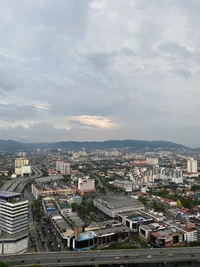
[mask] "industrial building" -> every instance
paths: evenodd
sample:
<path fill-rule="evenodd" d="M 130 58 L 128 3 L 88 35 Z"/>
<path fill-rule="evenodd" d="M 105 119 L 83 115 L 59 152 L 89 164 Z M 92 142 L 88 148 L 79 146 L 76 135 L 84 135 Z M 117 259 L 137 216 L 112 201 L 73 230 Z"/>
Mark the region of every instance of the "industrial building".
<path fill-rule="evenodd" d="M 119 213 L 131 211 L 142 210 L 144 209 L 144 204 L 139 201 L 133 198 L 124 196 L 101 196 L 103 197 L 95 198 L 94 201 L 94 206 L 98 208 L 100 210 L 107 215 L 112 218 L 117 218 Z"/>
<path fill-rule="evenodd" d="M 21 253 L 26 252 L 28 247 L 28 200 L 23 199 L 22 194 L 20 193 L 4 191 L 0 191 L 0 254 Z"/>

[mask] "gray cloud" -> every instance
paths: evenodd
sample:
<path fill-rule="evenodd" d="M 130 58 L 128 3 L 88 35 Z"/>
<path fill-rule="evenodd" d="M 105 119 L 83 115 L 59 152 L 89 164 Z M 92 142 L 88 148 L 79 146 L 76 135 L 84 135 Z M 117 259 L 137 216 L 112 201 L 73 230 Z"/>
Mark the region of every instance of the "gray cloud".
<path fill-rule="evenodd" d="M 168 139 L 173 140 L 173 136 L 162 131 L 162 126 L 168 133 L 173 126 L 173 133 L 176 137 L 180 131 L 178 125 L 182 127 L 182 136 L 187 125 L 195 126 L 199 118 L 195 111 L 198 107 L 199 67 L 200 44 L 199 15 L 200 5 L 198 0 L 193 0 L 191 5 L 188 1 L 164 0 L 135 0 L 131 1 L 123 0 L 112 0 L 108 1 L 94 0 L 59 0 L 55 1 L 37 0 L 21 1 L 9 0 L 0 2 L 0 32 L 1 36 L 0 51 L 0 118 L 2 127 L 0 131 L 0 137 L 22 140 L 67 140 L 71 138 L 75 140 L 104 139 L 124 138 L 147 139 Z M 190 135 L 186 130 L 182 140 L 186 142 Z M 158 126 L 159 132 L 152 126 L 152 120 Z M 42 133 L 48 128 L 48 136 Z M 188 111 L 184 108 L 187 104 Z"/>
<path fill-rule="evenodd" d="M 0 104 L 0 109 L 1 119 L 5 121 L 9 121 L 12 122 L 18 120 L 22 121 L 23 120 L 28 120 L 37 117 L 38 113 L 38 111 L 36 107 L 26 105 L 22 106 L 20 106 L 13 104 Z"/>

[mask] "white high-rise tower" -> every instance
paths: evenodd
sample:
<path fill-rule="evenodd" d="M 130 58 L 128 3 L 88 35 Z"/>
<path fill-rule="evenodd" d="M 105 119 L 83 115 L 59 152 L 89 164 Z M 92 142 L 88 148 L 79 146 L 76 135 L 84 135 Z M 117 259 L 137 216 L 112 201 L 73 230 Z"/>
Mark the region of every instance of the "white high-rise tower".
<path fill-rule="evenodd" d="M 192 158 L 188 160 L 187 163 L 187 172 L 193 173 L 197 173 L 197 160 L 195 160 Z"/>

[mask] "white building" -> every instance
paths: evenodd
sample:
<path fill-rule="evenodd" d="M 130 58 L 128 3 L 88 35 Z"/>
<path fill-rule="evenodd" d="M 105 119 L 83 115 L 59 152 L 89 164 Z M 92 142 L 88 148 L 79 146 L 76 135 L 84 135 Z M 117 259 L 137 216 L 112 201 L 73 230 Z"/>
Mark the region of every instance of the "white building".
<path fill-rule="evenodd" d="M 22 171 L 22 166 L 26 166 L 29 165 L 29 160 L 27 158 L 19 157 L 21 158 L 16 158 L 15 161 L 15 174 L 17 175 L 21 175 Z"/>
<path fill-rule="evenodd" d="M 70 175 L 70 163 L 63 161 L 60 160 L 56 161 L 56 171 L 58 171 L 62 174 L 68 175 L 69 173 Z"/>
<path fill-rule="evenodd" d="M 21 253 L 26 252 L 28 247 L 28 200 L 21 200 L 21 193 L 12 192 L 4 191 L 0 191 L 0 254 Z"/>
<path fill-rule="evenodd" d="M 113 180 L 113 186 L 121 188 L 126 192 L 132 192 L 133 190 L 134 183 L 130 181 L 124 180 L 123 181 L 119 180 L 115 180 L 114 182 Z"/>
<path fill-rule="evenodd" d="M 23 165 L 21 168 L 21 177 L 22 177 L 26 174 L 30 175 L 31 173 L 31 166 L 29 165 Z"/>
<path fill-rule="evenodd" d="M 151 165 L 157 165 L 158 163 L 158 158 L 152 157 L 147 157 L 146 160 L 146 164 Z"/>
<path fill-rule="evenodd" d="M 187 172 L 190 173 L 197 173 L 197 160 L 195 160 L 192 158 L 188 160 L 187 163 Z"/>
<path fill-rule="evenodd" d="M 78 181 L 78 191 L 81 193 L 85 193 L 95 191 L 95 180 L 93 179 L 88 178 L 90 177 L 86 177 L 84 178 L 79 178 Z"/>

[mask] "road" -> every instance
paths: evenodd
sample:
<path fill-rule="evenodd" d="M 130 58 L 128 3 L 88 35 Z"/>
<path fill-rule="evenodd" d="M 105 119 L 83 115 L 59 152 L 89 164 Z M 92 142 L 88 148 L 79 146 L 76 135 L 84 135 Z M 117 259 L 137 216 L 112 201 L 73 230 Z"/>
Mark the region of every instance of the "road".
<path fill-rule="evenodd" d="M 5 262 L 11 266 L 30 266 L 35 264 L 39 265 L 56 266 L 82 266 L 87 265 L 110 264 L 119 264 L 142 263 L 159 263 L 176 262 L 180 262 L 191 261 L 197 266 L 199 265 L 198 261 L 200 261 L 200 250 L 199 246 L 194 248 L 170 248 L 166 250 L 160 249 L 129 250 L 110 250 L 94 251 L 80 252 L 76 251 L 72 252 L 53 252 L 19 254 L 12 256 L 0 256 L 0 260 Z M 152 258 L 147 258 L 150 254 Z"/>
<path fill-rule="evenodd" d="M 44 252 L 44 248 L 41 241 L 37 231 L 37 228 L 36 223 L 33 218 L 32 210 L 30 205 L 29 206 L 29 233 L 34 240 L 37 250 L 37 252 Z M 24 194 L 27 198 L 29 200 L 29 204 L 31 204 L 33 203 L 34 199 L 33 199 L 31 194 L 26 190 L 25 189 Z"/>

